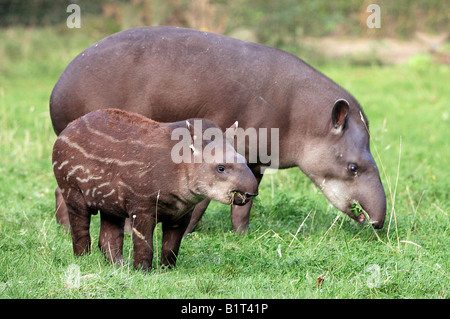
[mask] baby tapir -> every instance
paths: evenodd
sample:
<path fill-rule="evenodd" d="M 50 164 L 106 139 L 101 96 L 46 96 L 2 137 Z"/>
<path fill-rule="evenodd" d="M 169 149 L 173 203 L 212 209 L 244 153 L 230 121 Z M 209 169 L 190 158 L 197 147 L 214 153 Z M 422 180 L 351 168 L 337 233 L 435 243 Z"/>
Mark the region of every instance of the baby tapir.
<path fill-rule="evenodd" d="M 89 234 L 90 216 L 100 211 L 101 220 L 99 246 L 107 259 L 112 262 L 123 263 L 122 251 L 125 219 L 130 217 L 134 250 L 134 268 L 151 269 L 153 254 L 153 232 L 157 222 L 162 222 L 162 237 L 161 264 L 174 266 L 182 237 L 189 223 L 193 207 L 207 197 L 225 204 L 243 205 L 257 194 L 258 184 L 242 156 L 236 152 L 217 126 L 209 120 L 192 119 L 173 123 L 160 123 L 137 114 L 114 109 L 104 109 L 89 113 L 70 123 L 58 137 L 53 148 L 53 170 L 68 210 L 74 253 L 80 255 L 89 252 L 91 243 Z"/>

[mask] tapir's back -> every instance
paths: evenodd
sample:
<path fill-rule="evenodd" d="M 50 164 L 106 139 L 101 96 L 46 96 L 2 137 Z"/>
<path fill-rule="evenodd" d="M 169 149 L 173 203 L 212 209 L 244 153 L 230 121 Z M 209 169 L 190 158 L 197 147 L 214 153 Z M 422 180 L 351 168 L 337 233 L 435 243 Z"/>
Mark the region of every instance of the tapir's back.
<path fill-rule="evenodd" d="M 92 112 L 72 122 L 65 128 L 56 141 L 53 150 L 53 164 L 56 177 L 74 185 L 81 180 L 95 179 L 96 175 L 106 176 L 104 169 L 109 169 L 108 176 L 112 176 L 119 170 L 131 173 L 138 174 L 149 165 L 152 157 L 156 158 L 168 153 L 164 148 L 168 148 L 165 133 L 167 129 L 156 122 L 139 115 L 113 109 L 105 109 Z"/>
<path fill-rule="evenodd" d="M 155 122 L 140 115 L 113 109 L 105 109 L 92 112 L 70 123 L 61 133 L 54 143 L 52 163 L 55 176 L 62 193 L 66 201 L 75 202 L 81 202 L 76 193 L 81 191 L 88 207 L 116 211 L 123 215 L 126 210 L 126 198 L 138 198 L 145 201 L 152 197 L 155 191 L 148 183 L 155 180 L 160 171 L 159 166 L 162 162 L 167 167 L 170 157 L 170 126 Z"/>
<path fill-rule="evenodd" d="M 138 150 L 137 146 L 145 148 L 149 148 L 158 145 L 165 145 L 163 140 L 165 135 L 161 134 L 165 128 L 159 123 L 138 114 L 127 112 L 117 109 L 101 109 L 90 113 L 73 121 L 63 130 L 58 139 L 72 148 L 76 150 L 87 159 L 93 159 L 102 156 L 104 157 L 103 162 L 110 156 L 114 157 L 117 161 L 121 158 L 137 158 L 136 154 L 132 154 L 133 150 Z"/>
<path fill-rule="evenodd" d="M 122 108 L 162 122 L 173 122 L 193 118 L 207 118 L 214 121 L 223 129 L 236 121 L 238 116 L 242 126 L 249 119 L 250 115 L 246 116 L 247 109 L 253 118 L 263 111 L 266 116 L 283 114 L 283 104 L 287 97 L 284 91 L 289 88 L 290 73 L 295 74 L 293 65 L 302 64 L 306 73 L 313 72 L 311 68 L 290 54 L 267 46 L 243 41 L 215 34 L 188 29 L 169 27 L 140 27 L 113 34 L 85 50 L 70 63 L 59 79 L 52 93 L 50 101 L 50 112 L 55 131 L 58 135 L 69 122 L 91 111 L 101 108 Z M 253 104 L 262 104 L 265 110 L 252 110 Z M 276 100 L 282 97 L 283 103 Z"/>

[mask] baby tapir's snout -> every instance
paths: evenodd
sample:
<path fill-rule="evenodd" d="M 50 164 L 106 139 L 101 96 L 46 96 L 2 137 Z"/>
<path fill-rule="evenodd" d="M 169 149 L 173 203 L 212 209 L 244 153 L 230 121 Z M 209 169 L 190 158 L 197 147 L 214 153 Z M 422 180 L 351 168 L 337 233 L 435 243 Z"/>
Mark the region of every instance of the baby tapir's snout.
<path fill-rule="evenodd" d="M 240 192 L 233 192 L 233 204 L 241 206 L 244 205 L 249 202 L 250 199 L 258 195 L 257 193 L 251 193 L 245 192 L 247 193 L 243 194 Z"/>
<path fill-rule="evenodd" d="M 232 204 L 242 206 L 249 202 L 251 198 L 258 195 L 258 184 L 255 177 L 251 171 L 247 166 L 245 172 L 241 173 L 240 179 L 240 183 L 239 187 L 232 191 Z"/>
<path fill-rule="evenodd" d="M 246 163 L 246 159 L 234 149 L 218 126 L 204 127 L 205 122 L 199 120 L 195 120 L 191 122 L 186 121 L 186 126 L 190 132 L 189 135 L 193 137 L 191 148 L 193 151 L 193 162 L 199 164 L 192 166 L 190 175 L 193 188 L 197 185 L 199 194 L 202 194 L 210 199 L 226 204 L 232 204 L 241 206 L 247 204 L 253 197 L 258 195 L 258 183 L 255 176 Z M 229 129 L 234 129 L 237 125 L 236 121 Z"/>

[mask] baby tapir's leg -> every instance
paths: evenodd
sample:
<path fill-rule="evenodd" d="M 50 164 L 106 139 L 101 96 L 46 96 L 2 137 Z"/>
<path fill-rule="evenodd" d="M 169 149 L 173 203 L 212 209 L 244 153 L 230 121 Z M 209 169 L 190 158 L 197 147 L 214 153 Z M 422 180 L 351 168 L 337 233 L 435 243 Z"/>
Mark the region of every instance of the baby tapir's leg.
<path fill-rule="evenodd" d="M 174 267 L 176 263 L 178 253 L 182 238 L 191 220 L 192 210 L 175 223 L 171 222 L 172 223 L 164 222 L 162 224 L 162 229 L 163 233 L 161 255 L 161 263 L 162 265 Z"/>
<path fill-rule="evenodd" d="M 55 211 L 56 219 L 58 223 L 64 226 L 64 230 L 68 230 L 69 226 L 69 219 L 68 210 L 66 205 L 60 188 L 58 186 L 55 190 L 55 197 L 56 207 Z"/>
<path fill-rule="evenodd" d="M 71 191 L 76 193 L 71 196 L 70 202 L 66 202 L 69 218 L 74 253 L 77 255 L 81 255 L 90 252 L 90 247 L 91 243 L 89 229 L 91 216 L 92 212 L 88 208 L 81 193 L 76 190 L 72 189 Z"/>
<path fill-rule="evenodd" d="M 133 213 L 129 216 L 134 219 L 133 223 L 132 232 L 134 254 L 133 261 L 133 266 L 138 269 L 147 270 L 151 270 L 154 249 L 153 248 L 153 234 L 156 223 L 155 218 L 144 211 L 143 213 Z"/>
<path fill-rule="evenodd" d="M 124 228 L 125 218 L 116 216 L 109 214 L 100 211 L 101 221 L 99 241 L 98 245 L 100 249 L 108 260 L 113 263 L 123 264 L 123 248 Z"/>

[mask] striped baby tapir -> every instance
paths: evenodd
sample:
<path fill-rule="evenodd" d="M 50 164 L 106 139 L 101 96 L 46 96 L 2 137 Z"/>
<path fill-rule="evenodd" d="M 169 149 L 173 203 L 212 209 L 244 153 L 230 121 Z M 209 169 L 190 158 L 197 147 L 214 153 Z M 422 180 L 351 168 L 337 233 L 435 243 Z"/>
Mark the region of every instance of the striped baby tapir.
<path fill-rule="evenodd" d="M 194 206 L 207 197 L 225 204 L 243 205 L 257 194 L 258 183 L 242 156 L 236 153 L 224 134 L 212 136 L 202 134 L 209 129 L 221 130 L 210 120 L 193 119 L 171 123 L 160 123 L 137 114 L 115 109 L 104 109 L 89 113 L 69 124 L 55 141 L 52 158 L 53 169 L 61 194 L 60 208 L 68 213 L 74 253 L 80 255 L 90 252 L 91 242 L 89 230 L 91 215 L 100 213 L 100 232 L 98 245 L 109 262 L 123 264 L 123 242 L 125 221 L 128 217 L 132 230 L 134 267 L 146 270 L 151 269 L 153 256 L 153 232 L 157 223 L 162 222 L 162 236 L 161 265 L 175 266 L 182 237 L 189 223 Z M 206 160 L 207 152 L 215 160 Z"/>

